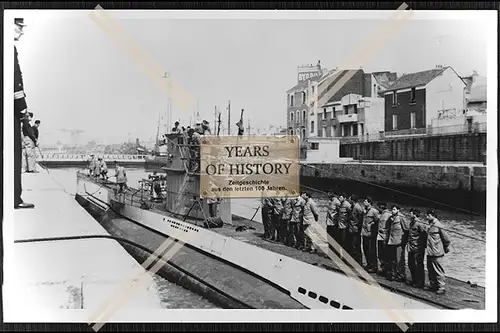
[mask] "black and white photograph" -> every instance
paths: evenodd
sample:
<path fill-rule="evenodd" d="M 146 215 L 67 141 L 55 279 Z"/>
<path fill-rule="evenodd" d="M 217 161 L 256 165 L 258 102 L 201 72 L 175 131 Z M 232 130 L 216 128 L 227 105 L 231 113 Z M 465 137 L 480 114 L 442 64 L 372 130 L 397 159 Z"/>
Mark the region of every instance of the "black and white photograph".
<path fill-rule="evenodd" d="M 4 17 L 4 124 L 3 317 L 5 322 L 85 322 L 97 331 L 110 322 L 367 322 L 392 323 L 404 331 L 418 322 L 485 322 L 497 320 L 497 84 L 497 11 L 418 11 L 403 3 L 394 3 L 394 10 L 364 11 L 348 10 L 107 10 L 105 2 L 91 10 L 6 10 Z"/>

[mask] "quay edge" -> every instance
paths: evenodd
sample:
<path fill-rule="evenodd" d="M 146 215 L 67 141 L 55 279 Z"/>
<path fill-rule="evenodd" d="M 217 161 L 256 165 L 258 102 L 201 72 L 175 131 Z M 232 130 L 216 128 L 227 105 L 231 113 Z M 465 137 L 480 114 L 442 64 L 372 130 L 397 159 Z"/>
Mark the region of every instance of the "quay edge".
<path fill-rule="evenodd" d="M 367 163 L 351 162 L 349 163 L 301 163 L 300 180 L 301 186 L 322 191 L 347 189 L 354 194 L 376 197 L 394 198 L 396 202 L 403 203 L 420 204 L 434 208 L 453 207 L 483 215 L 486 213 L 486 166 L 479 165 L 441 164 L 420 162 L 408 163 L 387 162 Z"/>

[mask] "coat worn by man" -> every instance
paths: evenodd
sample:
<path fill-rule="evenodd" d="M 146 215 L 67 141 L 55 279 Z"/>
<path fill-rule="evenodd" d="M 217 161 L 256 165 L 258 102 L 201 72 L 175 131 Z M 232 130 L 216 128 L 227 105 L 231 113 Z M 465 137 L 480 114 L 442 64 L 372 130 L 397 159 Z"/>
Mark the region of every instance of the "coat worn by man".
<path fill-rule="evenodd" d="M 18 60 L 17 48 L 14 45 L 14 203 L 15 207 L 21 207 L 23 203 L 21 196 L 22 192 L 21 177 L 22 155 L 22 143 L 21 124 L 24 123 L 29 125 L 26 115 L 27 115 L 27 105 L 25 97 L 23 79 L 22 74 Z"/>
<path fill-rule="evenodd" d="M 261 199 L 261 215 L 264 229 L 264 233 L 263 238 L 267 240 L 270 236 L 270 212 L 271 206 L 270 199 L 268 198 L 263 196 Z"/>
<path fill-rule="evenodd" d="M 347 251 L 349 247 L 347 243 L 347 234 L 349 221 L 351 217 L 352 206 L 348 200 L 343 200 L 340 205 L 337 216 L 337 236 L 336 240 L 343 249 Z"/>
<path fill-rule="evenodd" d="M 295 201 L 293 198 L 283 198 L 282 203 L 283 201 L 283 208 L 281 224 L 282 231 L 284 240 L 286 245 L 291 245 L 292 243 L 292 236 L 290 228 L 290 222 L 293 212 L 293 208 Z"/>
<path fill-rule="evenodd" d="M 346 245 L 349 252 L 353 258 L 358 264 L 362 265 L 362 260 L 361 237 L 361 230 L 363 222 L 363 218 L 364 212 L 363 208 L 359 202 L 355 202 L 352 211 L 351 216 L 349 220 L 347 238 Z"/>
<path fill-rule="evenodd" d="M 283 203 L 281 199 L 282 198 L 272 198 L 272 204 L 273 208 L 272 221 L 271 220 L 273 227 L 273 234 L 271 234 L 271 240 L 275 240 L 279 241 L 281 238 L 281 219 L 283 211 Z"/>
<path fill-rule="evenodd" d="M 409 226 L 408 235 L 407 252 L 408 250 L 408 264 L 412 278 L 411 282 L 413 286 L 421 288 L 424 287 L 425 281 L 424 258 L 426 243 L 427 229 L 425 225 L 418 221 L 416 217 L 412 216 Z"/>
<path fill-rule="evenodd" d="M 312 239 L 307 235 L 307 230 L 311 224 L 318 221 L 319 215 L 316 203 L 309 197 L 306 202 L 305 200 L 303 211 L 303 231 L 302 233 L 304 241 L 304 250 L 314 250 Z"/>
<path fill-rule="evenodd" d="M 366 269 L 369 272 L 377 272 L 378 266 L 376 250 L 376 237 L 373 230 L 376 230 L 380 218 L 380 214 L 378 210 L 371 206 L 365 209 L 362 228 L 361 235 L 363 239 L 363 250 L 367 262 Z"/>
<path fill-rule="evenodd" d="M 445 254 L 449 252 L 449 247 L 451 243 L 450 239 L 447 233 L 444 229 L 444 225 L 435 217 L 431 222 L 427 230 L 427 266 L 430 284 L 432 289 L 440 292 L 444 292 L 445 286 L 445 272 L 442 264 L 442 260 Z"/>
<path fill-rule="evenodd" d="M 378 226 L 377 241 L 377 251 L 378 259 L 380 263 L 380 269 L 379 274 L 383 276 L 387 275 L 388 271 L 390 267 L 387 252 L 387 244 L 388 238 L 387 234 L 388 230 L 387 224 L 392 214 L 389 209 L 384 209 L 381 213 Z"/>
<path fill-rule="evenodd" d="M 391 215 L 387 223 L 388 232 L 387 233 L 387 253 L 390 264 L 389 279 L 395 279 L 399 281 L 406 280 L 406 271 L 405 248 L 406 242 L 405 235 L 405 231 L 408 230 L 408 225 L 405 219 L 399 214 Z"/>
<path fill-rule="evenodd" d="M 293 237 L 294 241 L 293 242 L 294 246 L 298 249 L 302 249 L 304 242 L 302 238 L 301 239 L 302 219 L 303 209 L 305 202 L 303 198 L 300 196 L 292 200 L 293 205 L 293 209 L 291 217 L 289 226 L 290 230 L 289 232 Z"/>

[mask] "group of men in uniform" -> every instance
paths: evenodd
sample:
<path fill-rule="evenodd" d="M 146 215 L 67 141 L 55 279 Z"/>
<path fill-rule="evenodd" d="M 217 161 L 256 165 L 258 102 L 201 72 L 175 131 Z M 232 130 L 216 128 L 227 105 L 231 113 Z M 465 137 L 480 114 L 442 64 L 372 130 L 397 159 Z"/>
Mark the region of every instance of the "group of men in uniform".
<path fill-rule="evenodd" d="M 38 173 L 36 166 L 36 149 L 38 146 L 39 130 L 40 120 L 36 120 L 32 126 L 31 122 L 33 119 L 33 113 L 28 111 L 27 117 L 27 121 L 23 122 L 22 127 L 22 141 L 23 151 L 22 168 L 24 172 L 31 173 Z"/>
<path fill-rule="evenodd" d="M 108 170 L 107 165 L 103 158 L 99 157 L 98 159 L 93 153 L 89 162 L 89 175 L 92 177 L 104 180 L 108 180 Z M 116 178 L 116 183 L 118 187 L 117 190 L 118 193 L 123 193 L 127 188 L 127 175 L 124 167 L 120 165 L 116 160 L 115 163 L 115 173 L 114 177 Z"/>
<path fill-rule="evenodd" d="M 89 174 L 91 177 L 105 179 L 103 180 L 108 180 L 108 170 L 106 162 L 100 157 L 98 158 L 93 154 L 91 154 L 91 158 L 89 162 Z"/>
<path fill-rule="evenodd" d="M 437 218 L 437 213 L 433 210 L 427 211 L 426 216 L 427 223 L 422 223 L 419 219 L 419 211 L 415 209 L 410 210 L 409 220 L 401 214 L 399 206 L 394 205 L 390 208 L 385 202 L 378 202 L 376 208 L 371 198 L 367 197 L 360 200 L 354 194 L 348 198 L 345 194 L 338 194 L 330 193 L 326 217 L 327 233 L 329 238 L 330 250 L 334 250 L 332 241 L 336 242 L 355 260 L 363 266 L 363 254 L 366 262 L 364 267 L 368 273 L 375 273 L 388 279 L 406 283 L 417 288 L 423 288 L 434 291 L 438 294 L 443 294 L 445 290 L 445 277 L 442 259 L 449 250 L 450 240 L 442 223 Z M 427 253 L 427 264 L 430 287 L 425 287 L 424 257 Z M 406 280 L 406 261 L 410 270 L 411 280 Z M 340 252 L 341 257 L 345 256 Z"/>
<path fill-rule="evenodd" d="M 450 239 L 442 223 L 438 219 L 435 210 L 428 210 L 426 216 L 427 224 L 419 220 L 419 211 L 415 209 L 410 210 L 409 220 L 401 214 L 399 206 L 393 205 L 390 210 L 386 203 L 379 202 L 376 208 L 370 197 L 360 199 L 354 195 L 336 194 L 330 192 L 326 218 L 326 229 L 330 251 L 334 252 L 345 261 L 347 253 L 369 273 L 376 273 L 392 281 L 404 282 L 413 287 L 434 291 L 439 295 L 445 292 L 445 273 L 442 263 L 444 255 L 449 252 Z M 295 247 L 300 250 L 315 253 L 317 249 L 308 236 L 306 230 L 313 223 L 319 220 L 319 210 L 308 192 L 303 192 L 300 197 L 292 198 L 263 197 L 261 203 L 264 232 L 263 238 Z M 425 286 L 424 256 L 427 255 L 427 267 L 430 286 Z M 411 280 L 406 280 L 406 262 L 410 270 Z M 336 250 L 335 242 L 340 245 L 341 251 Z M 367 264 L 363 266 L 363 254 Z"/>
<path fill-rule="evenodd" d="M 309 192 L 304 192 L 299 196 L 294 198 L 262 197 L 261 206 L 262 219 L 264 228 L 264 233 L 263 238 L 272 241 L 276 241 L 303 251 L 317 252 L 317 250 L 306 233 L 307 228 L 314 222 L 318 222 L 319 218 L 319 212 L 316 204 Z"/>

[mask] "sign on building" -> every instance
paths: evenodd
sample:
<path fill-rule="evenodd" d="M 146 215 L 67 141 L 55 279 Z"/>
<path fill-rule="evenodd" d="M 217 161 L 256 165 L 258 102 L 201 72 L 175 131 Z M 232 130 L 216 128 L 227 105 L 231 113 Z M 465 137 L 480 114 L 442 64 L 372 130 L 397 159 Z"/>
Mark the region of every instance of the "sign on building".
<path fill-rule="evenodd" d="M 319 72 L 310 72 L 306 73 L 299 73 L 298 76 L 298 80 L 299 82 L 321 76 L 321 73 Z"/>
<path fill-rule="evenodd" d="M 202 198 L 242 198 L 281 197 L 298 196 L 300 191 L 299 176 L 300 169 L 299 142 L 298 136 L 208 136 L 203 138 L 200 150 L 200 194 Z"/>

